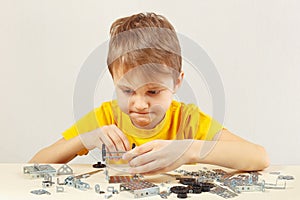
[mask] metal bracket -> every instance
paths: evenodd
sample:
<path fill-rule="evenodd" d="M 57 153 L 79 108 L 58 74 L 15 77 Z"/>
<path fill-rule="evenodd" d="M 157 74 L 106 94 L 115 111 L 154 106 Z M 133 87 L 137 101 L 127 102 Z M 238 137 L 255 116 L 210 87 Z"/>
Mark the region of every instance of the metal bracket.
<path fill-rule="evenodd" d="M 57 171 L 57 175 L 72 175 L 73 173 L 73 169 L 67 165 L 65 164 L 61 166 Z"/>
<path fill-rule="evenodd" d="M 32 190 L 31 193 L 33 194 L 40 195 L 44 194 L 51 195 L 51 193 L 43 189 L 39 189 L 37 190 Z"/>

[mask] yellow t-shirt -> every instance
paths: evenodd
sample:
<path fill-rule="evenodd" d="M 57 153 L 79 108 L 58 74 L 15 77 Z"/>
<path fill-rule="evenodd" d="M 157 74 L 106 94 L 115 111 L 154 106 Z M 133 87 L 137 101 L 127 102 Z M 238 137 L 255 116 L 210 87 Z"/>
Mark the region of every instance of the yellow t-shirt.
<path fill-rule="evenodd" d="M 194 104 L 186 104 L 173 100 L 163 120 L 153 129 L 141 129 L 134 126 L 131 121 L 128 115 L 122 112 L 119 107 L 116 100 L 103 103 L 101 106 L 95 109 L 83 117 L 67 130 L 63 133 L 63 137 L 67 140 L 77 136 L 79 134 L 89 132 L 103 126 L 114 124 L 125 134 L 131 144 L 134 143 L 138 146 L 145 143 L 156 139 L 171 140 L 189 139 L 206 140 L 212 140 L 216 133 L 220 131 L 222 127 L 219 123 L 204 113 Z M 82 155 L 88 152 L 85 148 L 81 151 L 77 155 Z"/>

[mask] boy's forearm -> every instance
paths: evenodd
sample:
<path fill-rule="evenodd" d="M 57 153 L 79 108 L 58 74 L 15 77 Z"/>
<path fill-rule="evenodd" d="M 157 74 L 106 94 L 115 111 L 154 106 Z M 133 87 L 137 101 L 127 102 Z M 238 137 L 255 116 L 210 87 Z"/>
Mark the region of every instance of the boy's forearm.
<path fill-rule="evenodd" d="M 266 152 L 264 148 L 258 145 L 249 142 L 239 141 L 211 141 L 195 140 L 190 149 L 187 156 L 189 156 L 191 162 L 203 163 L 210 164 L 218 165 L 230 168 L 247 171 L 262 170 L 269 166 L 269 160 Z"/>
<path fill-rule="evenodd" d="M 43 149 L 38 152 L 29 162 L 32 163 L 66 163 L 74 158 L 80 150 L 84 148 L 79 138 L 75 136 L 75 138 L 68 140 L 66 140 L 63 138 L 58 141 L 50 146 Z"/>

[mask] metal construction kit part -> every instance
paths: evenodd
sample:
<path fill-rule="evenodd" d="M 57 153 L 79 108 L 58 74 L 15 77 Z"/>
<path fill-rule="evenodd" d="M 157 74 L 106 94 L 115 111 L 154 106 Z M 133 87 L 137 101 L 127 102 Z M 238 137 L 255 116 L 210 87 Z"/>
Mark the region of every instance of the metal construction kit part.
<path fill-rule="evenodd" d="M 119 154 L 123 154 L 127 152 L 128 151 L 111 151 L 107 153 L 111 155 L 107 155 L 106 145 L 104 144 L 102 144 L 102 161 L 106 161 L 108 159 L 121 159 L 122 157 L 123 156 Z M 134 142 L 132 145 L 132 149 L 133 149 L 137 146 L 136 145 Z"/>
<path fill-rule="evenodd" d="M 283 186 L 265 186 L 266 189 L 286 189 L 286 183 L 285 181 Z"/>
<path fill-rule="evenodd" d="M 29 174 L 31 178 L 37 178 L 44 177 L 45 174 L 48 174 L 55 177 L 56 171 L 57 170 L 50 165 L 43 165 L 35 164 L 32 166 L 24 166 L 23 169 L 23 173 L 25 174 Z"/>
<path fill-rule="evenodd" d="M 239 192 L 237 193 L 244 192 L 250 192 L 259 191 L 264 192 L 265 190 L 265 185 L 263 184 L 259 185 L 249 185 L 237 186 L 235 187 L 235 191 Z"/>
<path fill-rule="evenodd" d="M 209 192 L 211 188 L 214 188 L 215 186 L 215 184 L 208 182 L 201 182 L 199 183 L 198 181 L 197 186 L 200 186 L 202 188 L 202 192 Z"/>
<path fill-rule="evenodd" d="M 92 165 L 94 169 L 95 168 L 105 168 L 106 166 L 106 165 L 100 162 L 96 162 L 98 163 Z"/>
<path fill-rule="evenodd" d="M 277 178 L 275 183 L 265 183 L 266 187 L 271 186 L 277 186 L 279 178 L 277 176 Z M 283 182 L 286 183 L 286 181 Z"/>
<path fill-rule="evenodd" d="M 74 176 L 69 176 L 64 180 L 64 184 L 68 186 L 74 186 L 74 178 L 75 180 Z"/>
<path fill-rule="evenodd" d="M 95 192 L 99 194 L 106 193 L 103 191 L 101 191 L 100 186 L 101 185 L 97 184 L 95 186 Z"/>
<path fill-rule="evenodd" d="M 109 177 L 108 169 L 106 167 L 104 173 L 105 174 L 105 178 L 108 182 L 110 179 L 110 175 Z"/>
<path fill-rule="evenodd" d="M 228 198 L 232 198 L 238 196 L 236 193 L 232 192 L 226 188 L 224 188 L 220 186 L 217 186 L 211 190 L 210 189 L 210 193 L 215 194 L 222 197 L 227 199 Z"/>
<path fill-rule="evenodd" d="M 187 198 L 187 193 L 179 193 L 178 195 L 177 193 L 177 198 Z"/>
<path fill-rule="evenodd" d="M 266 187 L 265 186 L 265 182 L 263 181 L 259 183 L 258 180 L 258 176 L 261 175 L 257 172 L 249 172 L 248 175 L 244 174 L 238 174 L 237 176 L 233 176 L 228 178 L 223 179 L 222 182 L 225 186 L 229 187 L 232 191 L 237 192 L 235 193 L 248 192 L 259 191 L 264 192 Z"/>
<path fill-rule="evenodd" d="M 278 179 L 277 177 L 275 184 L 271 183 L 265 183 L 265 188 L 268 189 L 286 189 L 286 181 L 284 181 L 284 185 L 282 186 L 278 186 Z"/>
<path fill-rule="evenodd" d="M 44 188 L 49 187 L 51 187 L 54 182 L 48 181 L 42 181 L 42 185 Z"/>
<path fill-rule="evenodd" d="M 129 182 L 133 180 L 135 178 L 132 176 L 109 176 L 109 183 L 120 183 Z"/>
<path fill-rule="evenodd" d="M 42 185 L 45 189 L 45 187 L 48 187 L 53 186 L 51 185 L 55 183 L 53 182 L 52 181 L 52 176 L 48 174 L 45 174 L 44 176 L 44 180 L 42 181 Z"/>
<path fill-rule="evenodd" d="M 64 192 L 64 187 L 60 186 L 56 186 L 56 190 L 57 194 L 59 192 Z"/>
<path fill-rule="evenodd" d="M 90 188 L 90 185 L 87 183 L 83 182 L 79 179 L 74 177 L 75 176 L 70 176 L 66 178 L 65 181 L 65 185 L 74 187 L 74 188 L 82 190 L 86 190 Z"/>
<path fill-rule="evenodd" d="M 278 179 L 283 180 L 294 180 L 294 177 L 289 175 L 280 175 L 279 174 Z"/>
<path fill-rule="evenodd" d="M 276 171 L 271 171 L 273 172 L 270 172 L 268 173 L 274 175 L 278 175 L 282 172 Z"/>
<path fill-rule="evenodd" d="M 65 182 L 61 183 L 60 182 L 59 178 L 57 178 L 57 185 L 65 185 Z"/>
<path fill-rule="evenodd" d="M 170 188 L 170 190 L 171 192 L 176 194 L 185 193 L 190 193 L 199 194 L 203 192 L 209 192 L 211 188 L 215 187 L 215 185 L 210 183 L 199 183 L 197 184 L 190 185 L 184 186 L 174 186 Z"/>
<path fill-rule="evenodd" d="M 87 183 L 83 182 L 79 179 L 76 179 L 75 182 L 74 186 L 76 189 L 85 190 L 90 189 L 90 185 Z"/>
<path fill-rule="evenodd" d="M 111 198 L 112 196 L 112 194 L 105 194 L 104 198 L 107 199 Z"/>
<path fill-rule="evenodd" d="M 166 190 L 168 191 L 161 191 L 159 194 L 160 197 L 164 199 L 167 199 L 170 194 L 171 194 L 170 190 Z"/>
<path fill-rule="evenodd" d="M 195 185 L 196 183 L 196 178 L 176 178 L 176 180 L 179 180 L 179 183 L 186 185 Z"/>
<path fill-rule="evenodd" d="M 105 144 L 102 144 L 102 160 L 104 161 L 108 159 L 121 159 L 122 157 L 123 156 L 118 154 L 123 154 L 127 152 L 125 151 L 118 151 L 112 152 L 114 151 L 108 152 L 110 155 L 107 155 L 107 152 Z"/>
<path fill-rule="evenodd" d="M 96 193 L 100 193 L 101 189 L 100 191 L 100 185 L 98 184 L 96 184 L 94 188 L 95 188 L 95 191 Z"/>
<path fill-rule="evenodd" d="M 133 193 L 134 194 L 134 198 L 138 198 L 150 196 L 157 195 L 159 194 L 159 190 L 160 190 L 158 186 L 150 182 L 142 180 L 131 180 L 133 181 L 122 183 L 120 185 L 120 191 L 129 191 Z"/>
<path fill-rule="evenodd" d="M 113 194 L 117 194 L 120 192 L 117 190 L 113 188 L 115 187 L 112 186 L 108 186 L 107 189 L 107 191 L 112 193 Z"/>
<path fill-rule="evenodd" d="M 188 188 L 188 192 L 191 193 L 198 194 L 202 193 L 202 187 L 200 186 L 195 185 L 193 186 L 189 185 L 191 186 L 187 186 Z M 207 191 L 207 192 L 211 189 L 205 191 Z M 203 192 L 205 192 L 204 190 Z"/>
<path fill-rule="evenodd" d="M 193 193 L 193 191 L 190 191 L 190 190 L 189 186 L 185 187 L 187 186 L 174 186 L 170 188 L 170 191 L 173 193 L 177 194 L 177 198 L 187 198 L 187 193 Z"/>
<path fill-rule="evenodd" d="M 43 189 L 39 189 L 37 190 L 32 190 L 30 193 L 37 195 L 48 194 L 46 195 L 51 195 L 51 193 Z"/>
<path fill-rule="evenodd" d="M 188 193 L 189 191 L 188 187 L 184 186 L 174 186 L 170 188 L 170 190 L 172 193 L 179 194 Z"/>
<path fill-rule="evenodd" d="M 73 173 L 73 169 L 67 165 L 65 164 L 61 166 L 57 171 L 57 175 L 72 175 Z"/>

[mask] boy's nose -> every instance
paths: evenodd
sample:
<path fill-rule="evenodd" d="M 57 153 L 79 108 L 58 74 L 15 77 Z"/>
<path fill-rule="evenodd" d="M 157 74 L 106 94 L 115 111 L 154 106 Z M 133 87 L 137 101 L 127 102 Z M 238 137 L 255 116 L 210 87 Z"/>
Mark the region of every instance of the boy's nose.
<path fill-rule="evenodd" d="M 144 110 L 148 108 L 149 106 L 149 105 L 146 98 L 143 96 L 138 95 L 134 97 L 132 97 L 132 103 L 133 107 L 137 110 Z"/>

